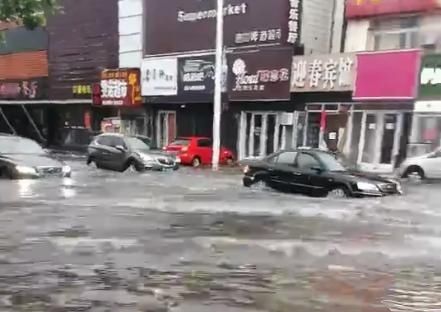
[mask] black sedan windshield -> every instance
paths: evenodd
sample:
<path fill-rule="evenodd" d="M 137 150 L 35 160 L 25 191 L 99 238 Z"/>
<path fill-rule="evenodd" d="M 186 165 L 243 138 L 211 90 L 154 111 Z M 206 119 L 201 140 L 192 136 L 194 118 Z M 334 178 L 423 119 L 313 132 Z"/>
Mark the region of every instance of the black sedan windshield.
<path fill-rule="evenodd" d="M 0 137 L 0 154 L 44 154 L 42 147 L 35 142 L 31 140 L 21 138 L 13 137 Z"/>
<path fill-rule="evenodd" d="M 331 154 L 325 153 L 319 153 L 318 156 L 328 171 L 344 171 L 348 170 Z"/>
<path fill-rule="evenodd" d="M 129 137 L 125 139 L 130 148 L 134 150 L 139 150 L 146 151 L 150 150 L 150 146 L 141 140 L 135 137 Z"/>

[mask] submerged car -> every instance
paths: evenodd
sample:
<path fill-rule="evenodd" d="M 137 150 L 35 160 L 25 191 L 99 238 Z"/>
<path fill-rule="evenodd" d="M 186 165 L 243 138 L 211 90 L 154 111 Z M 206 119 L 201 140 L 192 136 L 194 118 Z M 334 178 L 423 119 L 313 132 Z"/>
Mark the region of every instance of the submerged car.
<path fill-rule="evenodd" d="M 99 168 L 123 172 L 131 168 L 139 172 L 147 170 L 162 171 L 169 171 L 178 170 L 180 161 L 179 158 L 160 151 L 153 150 L 147 144 L 136 137 L 130 136 L 125 136 L 121 134 L 108 133 L 96 136 L 88 147 L 87 164 L 94 163 Z"/>
<path fill-rule="evenodd" d="M 347 169 L 336 159 L 335 155 L 325 151 L 312 149 L 308 150 L 298 149 L 300 150 L 290 150 L 278 152 L 260 160 L 250 161 L 245 162 L 243 182 L 244 186 L 248 187 L 260 182 L 278 190 L 315 196 L 350 197 L 378 197 L 395 194 L 402 194 L 401 185 L 396 181 L 376 175 L 369 174 Z"/>
<path fill-rule="evenodd" d="M 39 144 L 32 140 L 14 135 L 0 134 L 0 178 L 14 179 L 31 178 L 38 178 L 51 176 L 62 177 L 71 177 L 71 168 L 67 165 L 48 154 Z"/>
<path fill-rule="evenodd" d="M 182 138 L 179 138 L 164 148 L 164 151 L 171 154 L 179 156 L 183 165 L 190 165 L 194 167 L 199 167 L 202 165 L 210 165 L 212 162 L 213 153 L 212 140 L 208 138 L 202 137 L 186 137 Z M 224 165 L 228 164 L 232 164 L 234 160 L 234 153 L 225 147 L 221 147 L 220 152 L 220 156 L 219 163 Z"/>
<path fill-rule="evenodd" d="M 399 172 L 399 176 L 402 178 L 416 177 L 422 179 L 441 179 L 441 148 L 429 153 L 420 156 L 412 157 L 407 159 L 400 165 Z"/>

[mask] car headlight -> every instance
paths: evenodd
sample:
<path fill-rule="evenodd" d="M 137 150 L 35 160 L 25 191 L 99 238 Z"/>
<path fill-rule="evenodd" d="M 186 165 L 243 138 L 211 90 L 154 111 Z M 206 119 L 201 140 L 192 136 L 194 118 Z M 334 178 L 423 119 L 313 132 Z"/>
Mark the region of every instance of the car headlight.
<path fill-rule="evenodd" d="M 155 162 L 155 158 L 152 157 L 152 156 L 145 154 L 140 154 L 140 156 L 143 162 L 147 164 Z"/>
<path fill-rule="evenodd" d="M 365 182 L 359 182 L 357 183 L 357 187 L 360 191 L 371 192 L 379 192 L 379 191 L 378 187 L 374 184 Z"/>
<path fill-rule="evenodd" d="M 36 175 L 38 174 L 36 169 L 32 167 L 24 166 L 16 166 L 15 168 L 18 173 L 24 175 Z"/>
<path fill-rule="evenodd" d="M 62 173 L 65 174 L 70 174 L 72 170 L 70 166 L 69 166 L 66 165 L 62 167 Z"/>

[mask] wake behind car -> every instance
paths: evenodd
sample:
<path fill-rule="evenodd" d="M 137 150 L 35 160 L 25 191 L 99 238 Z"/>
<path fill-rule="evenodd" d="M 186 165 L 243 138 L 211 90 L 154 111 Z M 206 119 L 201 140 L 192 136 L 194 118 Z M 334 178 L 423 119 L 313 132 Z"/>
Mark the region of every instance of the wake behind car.
<path fill-rule="evenodd" d="M 172 171 L 178 169 L 180 161 L 177 157 L 158 151 L 153 150 L 143 141 L 136 137 L 130 136 L 125 136 L 121 134 L 106 133 L 95 137 L 88 148 L 87 164 L 95 163 L 97 167 L 121 172 L 131 168 L 139 172 L 146 170 L 163 171 Z"/>
<path fill-rule="evenodd" d="M 46 153 L 39 144 L 29 139 L 13 135 L 4 134 L 0 134 L 0 178 L 14 179 L 29 178 L 38 178 L 51 176 L 62 177 L 71 177 L 71 168 L 62 162 Z"/>
<path fill-rule="evenodd" d="M 396 194 L 401 194 L 401 185 L 396 181 L 379 176 L 346 169 L 336 158 L 335 155 L 325 151 L 310 149 L 300 149 L 298 150 L 290 150 L 278 152 L 260 160 L 250 160 L 243 163 L 245 165 L 243 181 L 244 186 L 249 187 L 256 183 L 261 182 L 275 189 L 290 192 L 316 196 L 349 197 L 378 197 Z"/>

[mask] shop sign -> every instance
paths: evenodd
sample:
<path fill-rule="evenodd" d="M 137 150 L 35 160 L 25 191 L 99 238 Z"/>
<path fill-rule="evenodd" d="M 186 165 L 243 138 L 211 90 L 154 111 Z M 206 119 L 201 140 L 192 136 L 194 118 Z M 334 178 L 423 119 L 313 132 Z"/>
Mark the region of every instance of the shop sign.
<path fill-rule="evenodd" d="M 140 81 L 140 73 L 139 69 L 115 69 L 113 70 L 104 70 L 101 74 L 101 80 L 100 84 L 101 94 L 101 101 L 103 106 L 133 106 L 142 104 Z"/>
<path fill-rule="evenodd" d="M 357 70 L 355 87 L 353 95 L 353 99 L 358 100 L 410 100 L 416 98 L 417 83 L 417 79 L 420 67 L 420 50 L 399 50 L 397 51 L 367 52 L 357 54 Z"/>
<path fill-rule="evenodd" d="M 301 0 L 289 0 L 290 4 L 289 16 L 288 27 L 288 33 L 287 42 L 291 44 L 296 44 L 299 42 L 300 34 L 300 18 Z"/>
<path fill-rule="evenodd" d="M 346 0 L 346 18 L 364 18 L 374 16 L 397 14 L 412 13 L 434 10 L 441 7 L 441 3 L 436 0 Z"/>
<path fill-rule="evenodd" d="M 177 58 L 149 58 L 143 60 L 141 68 L 142 90 L 142 96 L 170 96 L 177 95 L 177 88 L 178 90 L 177 79 L 178 63 Z"/>
<path fill-rule="evenodd" d="M 181 52 L 215 50 L 216 18 L 217 14 L 216 1 L 208 0 L 166 0 L 144 0 L 145 6 L 150 9 L 146 11 L 145 22 L 145 39 L 147 43 L 145 50 L 146 55 L 156 55 Z M 301 17 L 300 11 L 301 5 L 301 0 L 225 0 L 223 11 L 224 17 L 224 46 L 229 47 L 239 47 L 262 44 L 269 45 L 288 45 L 287 41 L 295 44 L 298 40 L 300 31 Z"/>
<path fill-rule="evenodd" d="M 77 84 L 72 86 L 72 93 L 74 96 L 75 97 L 79 97 L 90 96 L 92 93 L 92 86 L 87 84 Z"/>
<path fill-rule="evenodd" d="M 291 85 L 291 92 L 329 92 L 352 91 L 354 86 L 356 71 L 356 57 L 354 53 L 344 53 L 346 54 L 323 55 L 317 55 L 293 57 Z"/>
<path fill-rule="evenodd" d="M 212 94 L 214 90 L 215 70 L 215 59 L 213 55 L 207 55 L 198 57 L 180 58 L 178 62 L 178 70 L 179 78 L 178 82 L 179 94 L 198 93 Z"/>
<path fill-rule="evenodd" d="M 415 113 L 441 113 L 441 101 L 417 101 L 416 103 L 415 101 L 414 112 Z"/>
<path fill-rule="evenodd" d="M 37 79 L 15 80 L 10 80 L 0 81 L 0 99 L 25 100 L 33 100 L 46 98 L 47 90 L 47 78 L 35 78 Z"/>
<path fill-rule="evenodd" d="M 441 96 L 441 54 L 431 54 L 423 56 L 422 63 L 421 69 L 420 78 L 419 98 L 430 98 L 439 99 Z"/>
<path fill-rule="evenodd" d="M 234 101 L 243 100 L 253 100 L 257 101 L 262 100 L 288 100 L 290 97 L 290 75 L 291 77 L 290 65 L 292 61 L 292 49 L 270 49 L 268 48 L 254 51 L 234 53 L 228 55 L 228 82 L 229 86 L 228 91 L 230 100 Z"/>

